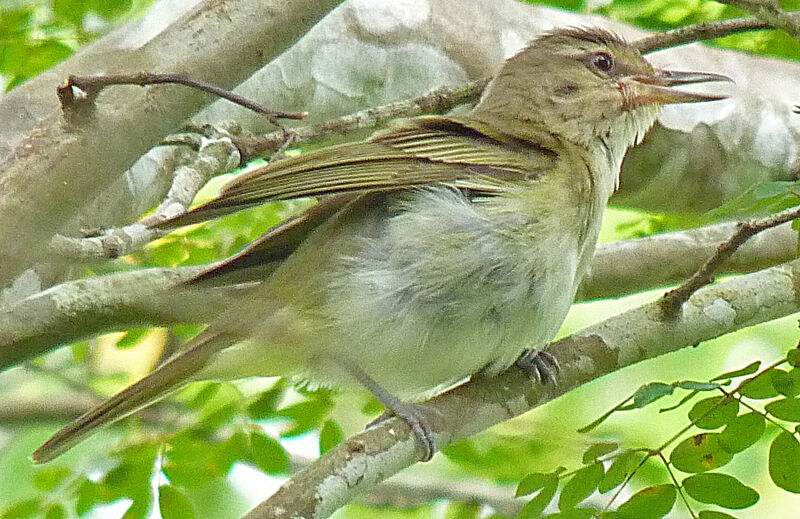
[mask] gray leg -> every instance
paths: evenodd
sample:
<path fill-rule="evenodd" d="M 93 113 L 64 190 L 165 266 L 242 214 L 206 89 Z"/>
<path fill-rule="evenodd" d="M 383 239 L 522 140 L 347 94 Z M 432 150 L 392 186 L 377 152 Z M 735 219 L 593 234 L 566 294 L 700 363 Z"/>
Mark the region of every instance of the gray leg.
<path fill-rule="evenodd" d="M 435 451 L 434 444 L 434 436 L 426 412 L 430 412 L 430 408 L 420 404 L 404 402 L 391 394 L 356 364 L 346 359 L 340 358 L 336 360 L 349 374 L 374 395 L 388 411 L 367 426 L 371 427 L 377 424 L 393 415 L 405 421 L 409 426 L 418 442 L 424 449 L 423 461 L 428 461 L 432 458 Z"/>

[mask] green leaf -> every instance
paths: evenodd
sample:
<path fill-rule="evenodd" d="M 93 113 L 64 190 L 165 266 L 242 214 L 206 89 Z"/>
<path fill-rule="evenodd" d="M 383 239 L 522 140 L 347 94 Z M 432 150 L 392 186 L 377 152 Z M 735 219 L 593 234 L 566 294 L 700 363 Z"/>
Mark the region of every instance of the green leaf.
<path fill-rule="evenodd" d="M 130 506 L 125 512 L 122 517 L 122 519 L 144 519 L 150 515 L 152 504 L 152 496 L 150 492 L 146 493 L 138 493 L 132 496 L 133 501 Z"/>
<path fill-rule="evenodd" d="M 52 8 L 53 12 L 56 16 L 65 20 L 77 26 L 82 26 L 82 19 L 88 10 L 90 3 L 84 0 L 52 0 Z"/>
<path fill-rule="evenodd" d="M 143 508 L 149 508 L 149 504 L 143 496 L 150 496 L 152 492 L 150 481 L 154 471 L 155 461 L 158 454 L 158 445 L 138 445 L 126 449 L 122 454 L 122 460 L 118 465 L 103 476 L 101 483 L 104 487 L 104 492 L 108 493 L 110 500 L 124 497 L 139 498 L 139 502 L 134 504 L 129 516 L 134 516 L 136 512 L 146 512 Z"/>
<path fill-rule="evenodd" d="M 251 419 L 257 420 L 264 419 L 274 415 L 281 400 L 285 392 L 286 384 L 281 380 L 271 388 L 258 395 L 258 397 L 247 405 L 247 412 Z"/>
<path fill-rule="evenodd" d="M 516 519 L 531 519 L 540 517 L 543 511 L 552 500 L 558 488 L 558 479 L 555 474 L 551 474 L 551 479 L 543 486 L 538 494 L 522 507 Z"/>
<path fill-rule="evenodd" d="M 765 407 L 766 411 L 775 417 L 784 420 L 792 422 L 800 422 L 800 399 L 792 398 L 785 398 L 768 403 Z"/>
<path fill-rule="evenodd" d="M 800 367 L 800 349 L 794 348 L 787 352 L 787 361 L 792 367 L 796 368 Z M 795 222 L 800 222 L 800 220 L 795 220 Z"/>
<path fill-rule="evenodd" d="M 38 497 L 19 502 L 5 509 L 0 518 L 5 519 L 24 519 L 33 518 L 40 514 L 43 502 L 43 497 Z"/>
<path fill-rule="evenodd" d="M 676 446 L 671 453 L 670 460 L 674 467 L 686 473 L 701 473 L 721 467 L 730 462 L 733 455 L 722 448 L 719 439 L 720 433 L 701 433 L 685 439 Z"/>
<path fill-rule="evenodd" d="M 778 369 L 773 370 L 770 374 L 770 381 L 777 392 L 788 397 L 793 397 L 800 394 L 800 370 L 794 368 L 788 372 Z"/>
<path fill-rule="evenodd" d="M 343 441 L 344 437 L 342 429 L 334 421 L 326 420 L 321 429 L 320 432 L 319 442 L 320 454 L 324 454 L 336 446 Z"/>
<path fill-rule="evenodd" d="M 44 519 L 67 519 L 67 513 L 64 507 L 60 503 L 56 503 L 50 505 L 45 512 Z"/>
<path fill-rule="evenodd" d="M 698 391 L 694 390 L 696 391 L 692 391 L 681 398 L 679 402 L 671 406 L 666 407 L 659 409 L 659 413 L 671 411 L 676 409 L 680 407 L 693 398 L 698 394 Z"/>
<path fill-rule="evenodd" d="M 141 328 L 139 329 L 134 329 L 126 331 L 124 335 L 118 340 L 116 344 L 117 348 L 122 349 L 130 348 L 136 346 L 147 334 L 150 330 L 150 328 Z"/>
<path fill-rule="evenodd" d="M 753 412 L 737 416 L 734 420 L 730 421 L 724 430 L 720 433 L 719 442 L 722 447 L 727 451 L 731 453 L 737 453 L 743 451 L 757 442 L 763 434 L 766 428 L 765 419 L 763 415 L 757 412 Z"/>
<path fill-rule="evenodd" d="M 159 487 L 159 496 L 158 501 L 160 514 L 163 519 L 194 519 L 196 516 L 194 509 L 188 499 L 180 490 L 175 487 L 167 485 L 163 485 Z"/>
<path fill-rule="evenodd" d="M 593 462 L 598 458 L 615 451 L 619 448 L 619 444 L 616 442 L 600 442 L 592 445 L 584 452 L 582 460 L 583 464 L 587 464 Z"/>
<path fill-rule="evenodd" d="M 203 403 L 202 409 L 198 418 L 198 422 L 204 426 L 210 428 L 217 428 L 228 423 L 238 416 L 242 403 L 243 397 L 240 391 L 233 385 L 229 383 L 217 383 L 217 389 L 207 401 Z"/>
<path fill-rule="evenodd" d="M 78 488 L 77 492 L 76 513 L 80 516 L 84 515 L 98 504 L 109 501 L 110 497 L 106 493 L 103 485 L 88 479 L 85 479 Z"/>
<path fill-rule="evenodd" d="M 636 408 L 642 408 L 663 397 L 673 394 L 674 390 L 674 386 L 658 382 L 645 385 L 639 388 L 633 396 L 634 404 Z"/>
<path fill-rule="evenodd" d="M 206 326 L 200 325 L 175 325 L 170 328 L 171 333 L 176 337 L 184 341 L 188 341 L 198 335 Z"/>
<path fill-rule="evenodd" d="M 282 409 L 278 411 L 277 416 L 290 418 L 294 422 L 293 426 L 281 434 L 282 437 L 290 437 L 302 434 L 312 429 L 320 426 L 324 417 L 328 414 L 330 407 L 330 401 L 320 398 L 303 401 Z"/>
<path fill-rule="evenodd" d="M 288 473 L 290 465 L 290 460 L 287 452 L 278 441 L 271 437 L 259 432 L 252 432 L 250 435 L 251 452 L 254 460 L 258 467 L 267 474 L 275 475 Z"/>
<path fill-rule="evenodd" d="M 519 497 L 531 494 L 553 483 L 558 484 L 558 475 L 555 473 L 531 473 L 523 478 L 518 485 L 515 493 L 515 497 Z"/>
<path fill-rule="evenodd" d="M 636 451 L 628 451 L 621 454 L 614 460 L 598 486 L 599 493 L 605 493 L 617 487 L 624 482 L 626 478 L 630 475 L 637 463 Z"/>
<path fill-rule="evenodd" d="M 596 516 L 598 510 L 591 508 L 574 508 L 569 510 L 547 515 L 547 519 L 591 519 Z"/>
<path fill-rule="evenodd" d="M 676 386 L 682 389 L 690 390 L 695 391 L 714 391 L 719 389 L 723 385 L 716 383 L 708 382 L 686 381 L 681 381 L 676 384 Z"/>
<path fill-rule="evenodd" d="M 773 386 L 768 372 L 756 377 L 752 377 L 744 382 L 740 392 L 741 395 L 751 399 L 767 399 L 772 398 L 778 395 L 777 390 Z"/>
<path fill-rule="evenodd" d="M 800 494 L 800 442 L 790 433 L 782 431 L 775 438 L 770 447 L 768 459 L 769 474 L 776 486 L 791 493 Z"/>
<path fill-rule="evenodd" d="M 753 489 L 743 484 L 736 478 L 726 474 L 712 473 L 691 475 L 683 481 L 682 485 L 687 494 L 697 501 L 708 504 L 713 504 L 730 509 L 742 509 L 754 505 L 759 499 L 759 494 Z"/>
<path fill-rule="evenodd" d="M 614 516 L 618 519 L 659 519 L 667 515 L 673 507 L 677 494 L 675 487 L 672 485 L 659 485 L 646 488 L 636 493 L 626 502 L 619 506 Z"/>
<path fill-rule="evenodd" d="M 755 184 L 736 197 L 710 212 L 711 216 L 725 216 L 746 215 L 754 213 L 771 213 L 792 207 L 797 204 L 797 199 L 790 189 L 796 184 L 792 181 L 770 181 Z"/>
<path fill-rule="evenodd" d="M 731 515 L 722 512 L 716 511 L 700 511 L 698 517 L 700 519 L 738 519 Z"/>
<path fill-rule="evenodd" d="M 559 509 L 563 511 L 574 507 L 593 493 L 597 488 L 605 472 L 603 464 L 598 461 L 577 471 L 574 474 L 564 486 L 559 499 Z"/>
<path fill-rule="evenodd" d="M 33 478 L 33 485 L 38 489 L 46 492 L 50 492 L 54 490 L 64 482 L 72 473 L 71 469 L 64 467 L 48 467 L 36 466 Z"/>
<path fill-rule="evenodd" d="M 735 370 L 726 372 L 711 379 L 711 383 L 712 382 L 729 379 L 752 374 L 758 371 L 758 370 L 762 362 L 758 360 L 753 362 L 742 368 Z"/>
<path fill-rule="evenodd" d="M 688 414 L 689 417 L 696 426 L 703 429 L 716 429 L 727 424 L 737 416 L 739 408 L 739 401 L 723 396 L 717 396 L 704 399 L 696 402 Z"/>
<path fill-rule="evenodd" d="M 129 10 L 132 6 L 132 0 L 95 0 L 93 3 L 93 11 L 95 12 L 105 19 L 110 20 L 118 18 Z"/>
<path fill-rule="evenodd" d="M 190 488 L 196 488 L 204 486 L 223 477 L 229 470 L 235 460 L 231 457 L 232 447 L 231 443 L 238 437 L 234 434 L 229 441 L 220 443 L 209 441 L 202 431 L 195 429 L 183 431 L 171 438 L 165 453 L 162 469 L 172 485 Z"/>

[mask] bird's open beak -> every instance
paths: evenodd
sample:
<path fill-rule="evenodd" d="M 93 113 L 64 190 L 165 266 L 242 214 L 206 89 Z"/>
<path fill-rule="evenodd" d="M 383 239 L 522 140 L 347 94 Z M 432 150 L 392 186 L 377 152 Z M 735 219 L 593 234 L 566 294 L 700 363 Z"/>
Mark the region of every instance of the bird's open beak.
<path fill-rule="evenodd" d="M 689 72 L 665 70 L 658 70 L 652 75 L 631 76 L 620 86 L 629 108 L 650 104 L 668 104 L 702 102 L 726 99 L 728 95 L 704 94 L 673 90 L 669 87 L 680 85 L 718 81 L 734 82 L 729 77 L 719 74 L 711 73 Z"/>

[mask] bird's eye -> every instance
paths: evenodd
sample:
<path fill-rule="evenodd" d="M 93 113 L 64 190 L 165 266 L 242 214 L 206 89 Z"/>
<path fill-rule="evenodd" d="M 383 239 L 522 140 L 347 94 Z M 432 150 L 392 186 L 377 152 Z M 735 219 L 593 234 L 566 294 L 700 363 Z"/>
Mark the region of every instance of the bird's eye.
<path fill-rule="evenodd" d="M 600 72 L 607 74 L 612 72 L 615 67 L 615 61 L 613 57 L 609 54 L 605 52 L 597 52 L 591 56 L 590 62 L 593 67 Z"/>

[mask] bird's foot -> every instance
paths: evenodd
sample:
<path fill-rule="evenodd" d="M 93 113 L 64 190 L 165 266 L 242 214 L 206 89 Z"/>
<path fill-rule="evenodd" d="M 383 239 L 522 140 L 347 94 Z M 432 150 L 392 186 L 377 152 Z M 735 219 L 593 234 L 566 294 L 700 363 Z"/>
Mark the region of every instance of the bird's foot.
<path fill-rule="evenodd" d="M 522 369 L 537 383 L 541 383 L 557 385 L 557 376 L 560 370 L 560 366 L 556 358 L 551 354 L 545 351 L 529 350 L 524 351 L 515 362 L 515 366 Z"/>
<path fill-rule="evenodd" d="M 419 445 L 423 448 L 424 453 L 421 459 L 423 461 L 429 461 L 435 452 L 433 429 L 430 424 L 429 414 L 439 412 L 432 407 L 427 405 L 404 402 L 396 400 L 387 405 L 387 411 L 367 425 L 367 429 L 374 427 L 392 417 L 398 417 L 407 423 Z"/>

